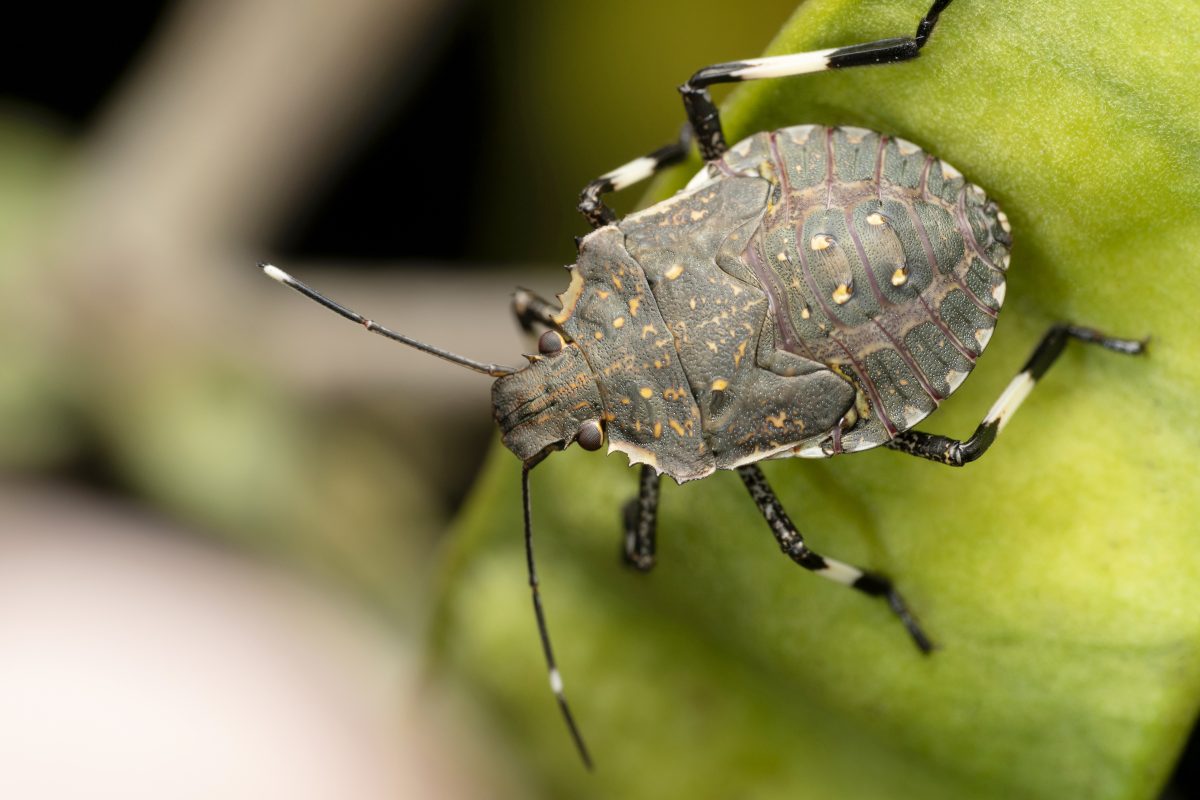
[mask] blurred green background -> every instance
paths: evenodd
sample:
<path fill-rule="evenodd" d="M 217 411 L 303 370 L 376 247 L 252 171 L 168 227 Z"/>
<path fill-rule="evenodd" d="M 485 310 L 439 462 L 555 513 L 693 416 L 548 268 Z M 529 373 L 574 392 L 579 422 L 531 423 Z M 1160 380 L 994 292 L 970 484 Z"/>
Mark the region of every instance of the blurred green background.
<path fill-rule="evenodd" d="M 1191 273 L 1200 196 L 1195 9 L 1181 0 L 1138 5 L 956 1 L 921 63 L 760 86 L 735 98 L 733 133 L 803 121 L 866 124 L 928 145 L 999 196 L 1018 230 L 1010 304 L 991 356 L 934 430 L 965 434 L 1005 383 L 1045 322 L 1064 314 L 1160 339 L 1150 366 L 1073 353 L 990 468 L 944 476 L 881 453 L 829 465 L 787 465 L 784 500 L 827 552 L 894 570 L 936 619 L 948 650 L 930 673 L 871 604 L 826 594 L 780 559 L 730 476 L 667 494 L 663 565 L 649 578 L 619 568 L 617 509 L 635 485 L 621 458 L 562 456 L 534 477 L 549 609 L 569 688 L 600 748 L 596 779 L 579 770 L 546 689 L 521 569 L 515 459 L 495 447 L 486 381 L 366 335 L 265 280 L 252 265 L 265 257 L 386 324 L 470 356 L 507 363 L 530 348 L 506 310 L 512 286 L 557 293 L 585 225 L 572 206 L 586 181 L 673 138 L 683 117 L 674 86 L 703 64 L 760 54 L 795 11 L 794 0 L 576 3 L 354 0 L 343 4 L 196 0 L 110 9 L 66 23 L 47 14 L 29 44 L 43 53 L 86 41 L 92 69 L 58 75 L 19 50 L 7 56 L 0 128 L 0 585 L 10 586 L 0 624 L 0 745 L 19 742 L 22 770 L 0 770 L 0 795 L 71 796 L 58 762 L 85 764 L 74 776 L 127 798 L 237 775 L 207 796 L 764 796 L 1068 795 L 1079 783 L 1021 784 L 1052 773 L 1095 775 L 1089 796 L 1152 797 L 1169 774 L 1196 708 L 1193 525 L 1174 525 L 1196 501 L 1187 457 L 1196 451 L 1194 340 L 1178 307 L 1197 293 Z M 777 47 L 823 47 L 912 32 L 924 0 L 809 0 Z M 1059 712 L 1061 752 L 1033 739 L 994 741 L 997 758 L 1038 763 L 1000 777 L 988 757 L 962 758 L 952 741 L 998 706 L 1027 723 L 1021 702 Z M 1028 679 L 1024 693 L 958 696 L 949 729 L 919 718 L 922 686 L 986 692 L 957 678 L 970 668 Z M 1069 605 L 1131 632 L 1125 641 L 1064 629 L 1059 652 L 1019 623 L 1057 610 L 1049 585 L 1069 587 Z M 1003 590 L 1020 598 L 983 636 L 1011 636 L 1012 649 L 979 648 L 967 634 Z M 1017 529 L 1018 558 L 989 537 L 979 509 Z M 445 534 L 491 450 L 490 466 L 452 543 Z M 1043 435 L 1073 419 L 1063 437 L 1082 448 L 1065 454 Z M 1105 679 L 1144 688 L 1096 702 Z M 896 474 L 913 483 L 904 513 L 893 505 Z M 291 676 L 274 705 L 270 677 L 266 664 Z M 1116 517 L 1137 492 L 1153 513 Z M 1191 797 L 1188 760 L 1170 792 Z M 895 744 L 907 712 L 920 736 Z M 201 710 L 213 736 L 191 739 Z M 779 701 L 801 679 L 819 687 Z M 1114 530 L 1145 536 L 1147 552 Z M 1036 681 L 1061 669 L 1062 687 Z M 162 693 L 135 691 L 153 676 Z M 261 723 L 218 713 L 232 706 Z"/>

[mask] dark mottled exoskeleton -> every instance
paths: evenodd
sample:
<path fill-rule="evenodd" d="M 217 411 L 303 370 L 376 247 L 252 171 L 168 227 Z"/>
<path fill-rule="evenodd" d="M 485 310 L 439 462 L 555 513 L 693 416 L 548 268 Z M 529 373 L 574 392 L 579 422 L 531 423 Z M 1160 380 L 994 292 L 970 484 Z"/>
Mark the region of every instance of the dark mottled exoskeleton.
<path fill-rule="evenodd" d="M 1144 351 L 1143 342 L 1111 338 L 1077 325 L 1054 325 L 969 439 L 962 441 L 911 430 L 961 384 L 988 343 L 1003 301 L 1011 240 L 1008 221 L 997 205 L 953 168 L 908 141 L 858 128 L 805 125 L 756 134 L 728 148 L 707 85 L 915 59 L 950 0 L 936 0 L 912 36 L 813 52 L 728 63 L 703 68 L 681 87 L 689 123 L 678 141 L 592 181 L 583 191 L 579 208 L 596 230 L 580 240 L 570 285 L 555 304 L 519 290 L 513 304 L 524 327 L 546 327 L 527 366 L 516 369 L 466 359 L 396 333 L 332 302 L 269 264 L 267 274 L 376 332 L 497 378 L 491 393 L 504 444 L 522 460 L 526 554 L 536 616 L 554 693 L 585 763 L 590 759 L 564 697 L 544 618 L 533 557 L 528 474 L 548 454 L 576 442 L 589 451 L 608 445 L 642 467 L 638 496 L 624 509 L 626 561 L 642 571 L 653 567 L 660 475 L 684 482 L 724 469 L 737 470 L 785 554 L 808 570 L 887 601 L 922 652 L 933 647 L 892 584 L 880 575 L 823 556 L 809 549 L 767 483 L 756 462 L 795 456 L 820 458 L 882 446 L 959 467 L 980 456 L 1071 337 L 1130 355 Z M 620 221 L 600 199 L 605 192 L 622 189 L 685 157 L 693 140 L 707 163 L 684 191 Z"/>

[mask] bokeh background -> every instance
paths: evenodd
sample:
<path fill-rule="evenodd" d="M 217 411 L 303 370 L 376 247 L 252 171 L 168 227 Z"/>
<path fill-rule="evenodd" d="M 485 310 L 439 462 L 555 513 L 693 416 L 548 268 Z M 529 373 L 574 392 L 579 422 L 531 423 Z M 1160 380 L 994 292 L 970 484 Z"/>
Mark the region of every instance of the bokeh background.
<path fill-rule="evenodd" d="M 514 285 L 555 293 L 585 225 L 572 206 L 585 181 L 672 138 L 682 118 L 674 86 L 700 65 L 759 53 L 792 12 L 795 0 L 761 0 L 749 9 L 720 0 L 609 1 L 601 6 L 540 0 L 348 0 L 344 2 L 179 0 L 72 9 L 34 8 L 0 69 L 0 797 L 525 797 L 539 784 L 472 695 L 422 658 L 444 536 L 493 439 L 486 380 L 363 333 L 262 278 L 253 264 L 267 258 L 386 324 L 476 358 L 507 362 L 529 348 L 506 305 Z M 1195 754 L 1186 755 L 1170 796 L 1189 797 Z"/>
<path fill-rule="evenodd" d="M 585 223 L 572 208 L 585 181 L 674 137 L 682 118 L 674 86 L 701 64 L 759 53 L 793 9 L 793 0 L 764 0 L 747 16 L 716 0 L 584 4 L 531 0 L 350 0 L 346 2 L 178 0 L 71 8 L 31 7 L 0 68 L 0 797 L 520 797 L 531 791 L 523 770 L 466 695 L 425 666 L 422 650 L 442 536 L 493 439 L 487 380 L 371 337 L 264 279 L 253 264 L 266 258 L 404 331 L 476 357 L 507 362 L 531 347 L 511 320 L 507 300 L 516 284 L 556 293 Z"/>

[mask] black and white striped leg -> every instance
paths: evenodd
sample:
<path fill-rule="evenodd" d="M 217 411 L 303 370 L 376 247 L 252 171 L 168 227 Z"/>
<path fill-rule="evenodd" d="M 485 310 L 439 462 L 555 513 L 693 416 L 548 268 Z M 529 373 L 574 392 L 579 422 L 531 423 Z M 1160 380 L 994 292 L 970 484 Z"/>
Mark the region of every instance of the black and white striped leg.
<path fill-rule="evenodd" d="M 652 569 L 655 564 L 657 511 L 660 494 L 660 476 L 650 465 L 643 465 L 641 469 L 638 496 L 627 503 L 622 511 L 625 529 L 624 548 L 624 561 L 639 571 L 646 572 Z"/>
<path fill-rule="evenodd" d="M 1068 341 L 1074 339 L 1128 355 L 1137 355 L 1145 352 L 1146 341 L 1112 338 L 1094 329 L 1066 324 L 1059 324 L 1052 327 L 1044 336 L 1022 369 L 1001 394 L 970 438 L 965 441 L 956 440 L 949 437 L 909 430 L 899 434 L 885 445 L 891 449 L 953 466 L 961 466 L 977 459 L 987 450 L 1033 388 L 1063 351 Z"/>
<path fill-rule="evenodd" d="M 717 64 L 702 68 L 679 88 L 689 122 L 704 160 L 709 161 L 720 157 L 727 149 L 718 111 L 707 89 L 713 84 L 792 76 L 848 67 L 899 62 L 916 58 L 928 39 L 942 11 L 950 4 L 951 0 L 936 0 L 920 22 L 914 36 L 881 40 L 838 48 Z"/>
<path fill-rule="evenodd" d="M 562 679 L 555 662 L 541 599 L 533 549 L 531 516 L 532 512 L 529 485 L 529 472 L 546 456 L 544 452 L 523 464 L 522 477 L 522 494 L 524 514 L 524 533 L 528 578 L 538 630 L 547 666 L 550 686 L 554 694 L 565 722 L 584 764 L 588 769 L 592 769 L 592 763 L 588 750 L 566 700 Z"/>
<path fill-rule="evenodd" d="M 593 180 L 582 190 L 577 208 L 587 219 L 593 228 L 599 228 L 616 221 L 616 215 L 601 199 L 602 195 L 622 189 L 649 178 L 663 168 L 681 162 L 687 155 L 691 141 L 691 129 L 685 125 L 677 142 L 669 144 L 647 155 L 629 162 Z"/>
<path fill-rule="evenodd" d="M 820 576 L 853 588 L 870 595 L 884 598 L 905 626 L 917 647 L 923 652 L 930 653 L 934 646 L 909 610 L 900 594 L 886 578 L 851 565 L 825 557 L 809 549 L 782 507 L 758 466 L 752 464 L 737 468 L 738 472 L 773 533 L 782 551 L 798 564 Z"/>
<path fill-rule="evenodd" d="M 535 324 L 539 324 L 549 328 L 557 327 L 553 317 L 562 312 L 559 305 L 546 300 L 530 290 L 518 288 L 512 298 L 512 310 L 523 330 L 528 333 L 533 332 Z"/>

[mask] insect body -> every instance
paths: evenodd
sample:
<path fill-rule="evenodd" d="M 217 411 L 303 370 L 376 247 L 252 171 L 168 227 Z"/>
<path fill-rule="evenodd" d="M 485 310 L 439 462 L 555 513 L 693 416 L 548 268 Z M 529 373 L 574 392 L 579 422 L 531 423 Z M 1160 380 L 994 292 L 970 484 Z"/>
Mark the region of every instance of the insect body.
<path fill-rule="evenodd" d="M 524 327 L 544 327 L 536 354 L 520 369 L 473 361 L 393 332 L 333 302 L 269 264 L 266 273 L 368 329 L 496 378 L 491 395 L 505 445 L 523 461 L 524 528 L 531 590 L 552 688 L 585 763 L 591 762 L 565 699 L 547 630 L 533 557 L 529 471 L 550 453 L 576 442 L 589 451 L 608 445 L 642 466 L 638 496 L 625 507 L 625 554 L 630 565 L 646 571 L 654 565 L 656 514 L 662 473 L 682 483 L 725 469 L 738 472 L 784 553 L 811 572 L 887 601 L 922 652 L 933 646 L 887 578 L 811 551 L 773 493 L 756 462 L 795 456 L 820 458 L 882 446 L 956 466 L 977 459 L 1072 337 L 1130 355 L 1144 351 L 1142 342 L 1117 339 L 1074 325 L 1054 325 L 969 439 L 962 441 L 912 430 L 963 382 L 987 344 L 1003 302 L 1011 239 L 1007 219 L 994 202 L 953 168 L 909 142 L 862 129 L 800 126 L 756 134 L 728 149 L 706 87 L 714 82 L 748 80 L 916 58 L 949 0 L 936 0 L 912 37 L 706 67 L 681 87 L 689 122 L 679 141 L 604 175 L 584 188 L 579 208 L 596 229 L 581 240 L 570 283 L 556 304 L 519 290 L 513 304 Z M 684 158 L 694 138 L 707 163 L 682 193 L 619 221 L 600 199 Z"/>
<path fill-rule="evenodd" d="M 820 457 L 882 445 L 921 420 L 966 377 L 990 336 L 1003 294 L 1009 239 L 1003 214 L 954 170 L 909 143 L 860 129 L 804 126 L 752 136 L 704 168 L 686 192 L 584 237 L 561 310 L 550 320 L 572 343 L 532 363 L 531 371 L 557 370 L 567 351 L 580 350 L 578 392 L 557 391 L 555 406 L 521 405 L 530 391 L 529 378 L 512 376 L 496 382 L 494 402 L 507 446 L 526 460 L 554 442 L 554 422 L 574 415 L 601 420 L 613 448 L 681 482 L 766 459 L 798 455 Z"/>

